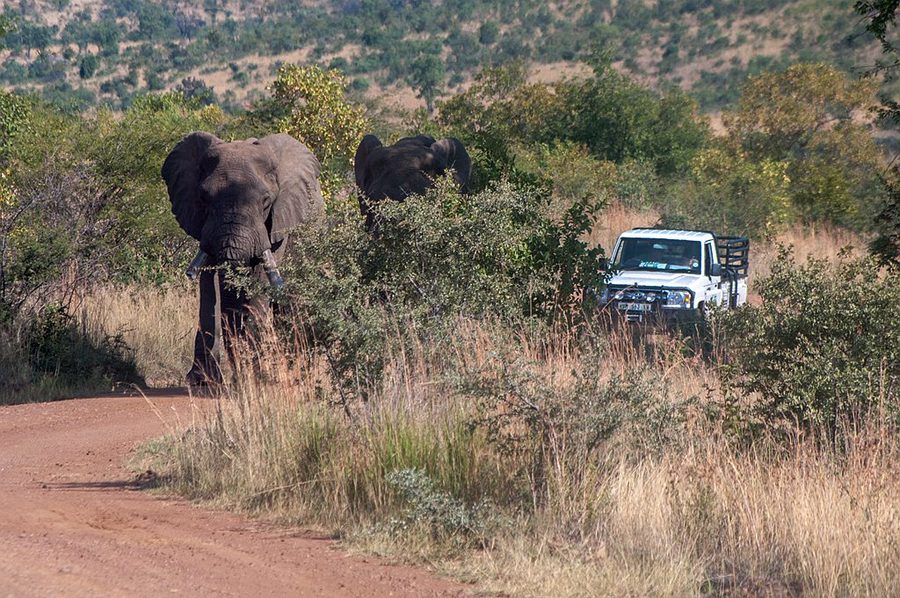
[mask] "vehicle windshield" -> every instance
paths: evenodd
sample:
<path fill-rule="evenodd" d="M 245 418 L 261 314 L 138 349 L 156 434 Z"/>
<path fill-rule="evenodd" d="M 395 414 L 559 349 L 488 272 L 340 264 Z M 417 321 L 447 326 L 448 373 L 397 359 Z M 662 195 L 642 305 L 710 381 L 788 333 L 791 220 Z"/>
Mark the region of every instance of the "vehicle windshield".
<path fill-rule="evenodd" d="M 701 243 L 697 241 L 635 238 L 624 238 L 621 243 L 615 266 L 622 270 L 639 270 L 680 272 L 696 274 L 700 274 L 701 252 Z"/>

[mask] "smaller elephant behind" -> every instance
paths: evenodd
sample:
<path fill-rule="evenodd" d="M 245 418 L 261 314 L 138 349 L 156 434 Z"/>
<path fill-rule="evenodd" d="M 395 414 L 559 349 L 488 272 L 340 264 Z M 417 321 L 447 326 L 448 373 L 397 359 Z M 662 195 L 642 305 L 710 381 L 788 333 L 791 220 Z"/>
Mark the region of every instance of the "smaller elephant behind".
<path fill-rule="evenodd" d="M 355 154 L 354 167 L 356 182 L 360 192 L 360 209 L 366 220 L 366 227 L 371 233 L 376 227 L 376 213 L 373 207 L 385 199 L 400 201 L 413 194 L 422 194 L 434 185 L 434 180 L 451 170 L 461 192 L 467 194 L 471 170 L 471 160 L 463 144 L 455 138 L 435 139 L 425 135 L 403 138 L 387 147 L 374 135 L 369 134 L 364 137 Z"/>

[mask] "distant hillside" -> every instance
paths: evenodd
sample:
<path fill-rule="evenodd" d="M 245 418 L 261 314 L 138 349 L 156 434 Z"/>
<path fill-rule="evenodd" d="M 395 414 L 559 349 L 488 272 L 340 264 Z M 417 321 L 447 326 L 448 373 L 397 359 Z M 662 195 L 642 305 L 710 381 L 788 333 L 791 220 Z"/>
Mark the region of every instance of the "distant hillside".
<path fill-rule="evenodd" d="M 578 0 L 550 2 L 531 0 L 452 0 L 424 2 L 420 0 L 254 0 L 153 1 L 147 0 L 23 0 L 4 3 L 4 16 L 15 20 L 15 29 L 4 37 L 0 84 L 7 89 L 34 90 L 53 101 L 77 109 L 103 104 L 120 109 L 137 93 L 180 87 L 234 110 L 261 95 L 280 62 L 315 62 L 341 69 L 351 77 L 353 89 L 361 95 L 382 96 L 406 108 L 425 104 L 417 95 L 438 95 L 459 90 L 483 67 L 517 60 L 528 61 L 536 78 L 555 79 L 585 71 L 579 60 L 598 48 L 605 49 L 617 67 L 654 86 L 677 85 L 692 92 L 705 110 L 715 111 L 734 100 L 746 75 L 800 61 L 825 61 L 850 71 L 872 63 L 879 50 L 845 0 Z"/>

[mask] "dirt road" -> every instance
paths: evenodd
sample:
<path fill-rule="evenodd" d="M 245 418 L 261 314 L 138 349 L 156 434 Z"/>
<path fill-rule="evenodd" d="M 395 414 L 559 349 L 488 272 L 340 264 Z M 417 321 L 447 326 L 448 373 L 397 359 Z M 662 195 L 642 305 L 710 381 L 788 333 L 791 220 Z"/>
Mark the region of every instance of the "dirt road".
<path fill-rule="evenodd" d="M 162 594 L 244 596 L 453 596 L 466 594 L 461 587 L 412 568 L 384 564 L 372 559 L 352 558 L 342 553 L 328 540 L 251 521 L 233 514 L 202 510 L 184 501 L 160 499 L 138 489 L 134 475 L 122 465 L 137 442 L 163 433 L 166 426 L 143 397 L 109 397 L 0 408 L 0 596 L 158 596 Z M 187 396 L 158 396 L 151 399 L 167 423 L 188 422 L 194 413 Z"/>

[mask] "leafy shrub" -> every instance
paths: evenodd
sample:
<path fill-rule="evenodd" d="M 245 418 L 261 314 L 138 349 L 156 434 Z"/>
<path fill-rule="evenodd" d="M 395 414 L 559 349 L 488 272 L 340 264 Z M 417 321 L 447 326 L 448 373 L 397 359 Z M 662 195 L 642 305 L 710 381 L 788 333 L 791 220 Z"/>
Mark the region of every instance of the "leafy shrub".
<path fill-rule="evenodd" d="M 385 480 L 409 506 L 403 516 L 390 521 L 391 532 L 398 533 L 423 525 L 436 539 L 446 541 L 451 538 L 466 542 L 483 537 L 489 526 L 491 506 L 486 500 L 470 506 L 448 493 L 440 490 L 426 472 L 418 469 L 403 469 L 386 474 Z"/>
<path fill-rule="evenodd" d="M 805 265 L 797 265 L 783 247 L 769 274 L 756 284 L 763 305 L 747 307 L 730 315 L 725 322 L 731 361 L 729 367 L 736 387 L 759 394 L 757 408 L 764 420 L 771 423 L 796 421 L 807 427 L 822 427 L 834 434 L 843 423 L 862 424 L 874 409 L 884 408 L 899 416 L 898 387 L 900 380 L 900 321 L 895 314 L 900 301 L 900 285 L 896 276 L 882 276 L 873 260 L 846 260 L 833 266 L 822 260 L 810 259 Z"/>
<path fill-rule="evenodd" d="M 133 354 L 120 335 L 110 335 L 87 329 L 79 325 L 63 305 L 57 303 L 48 305 L 19 326 L 7 324 L 0 326 L 0 371 L 4 372 L 0 380 L 0 404 L 51 400 L 71 396 L 76 393 L 111 389 L 118 384 L 144 384 L 143 380 L 138 373 Z"/>
<path fill-rule="evenodd" d="M 603 362 L 607 352 L 590 347 L 589 342 L 571 349 L 578 357 L 564 376 L 538 360 L 532 360 L 517 351 L 495 355 L 484 369 L 464 372 L 462 388 L 479 400 L 480 422 L 488 431 L 490 439 L 504 452 L 533 452 L 550 455 L 551 460 L 586 459 L 608 449 L 613 443 L 626 451 L 631 450 L 659 452 L 678 443 L 687 405 L 691 397 L 670 397 L 658 372 L 638 368 L 621 375 L 608 375 L 595 365 Z"/>
<path fill-rule="evenodd" d="M 717 147 L 698 152 L 692 161 L 689 174 L 669 187 L 659 208 L 666 225 L 675 228 L 709 229 L 721 234 L 748 234 L 759 237 L 776 232 L 794 217 L 789 190 L 790 179 L 787 175 L 787 164 L 771 160 L 754 163 L 741 154 Z"/>
<path fill-rule="evenodd" d="M 570 142 L 562 142 L 554 145 L 538 144 L 532 149 L 516 149 L 516 160 L 515 164 L 518 169 L 535 177 L 535 180 L 546 180 L 551 191 L 551 198 L 548 203 L 549 217 L 555 220 L 560 220 L 572 206 L 581 202 L 594 206 L 597 213 L 610 203 L 615 194 L 619 178 L 616 165 L 610 162 L 598 160 L 591 156 L 586 147 Z"/>
<path fill-rule="evenodd" d="M 332 70 L 326 71 L 316 66 L 301 66 L 290 64 L 279 68 L 277 78 L 272 84 L 272 101 L 263 105 L 258 118 L 264 120 L 270 117 L 276 130 L 286 132 L 308 145 L 323 165 L 323 171 L 320 180 L 326 196 L 330 196 L 341 184 L 351 168 L 354 152 L 368 125 L 360 107 L 353 104 L 346 99 L 348 83 L 340 72 Z"/>
<path fill-rule="evenodd" d="M 877 236 L 871 243 L 870 247 L 874 255 L 884 263 L 892 265 L 900 270 L 900 169 L 895 168 L 888 184 L 889 199 L 876 218 L 876 228 Z"/>
<path fill-rule="evenodd" d="M 546 217 L 546 201 L 541 190 L 501 183 L 477 194 L 461 195 L 446 181 L 423 196 L 382 204 L 379 234 L 371 237 L 364 231 L 357 207 L 349 202 L 333 204 L 329 229 L 299 233 L 292 258 L 285 263 L 286 299 L 292 313 L 308 323 L 312 335 L 352 389 L 363 389 L 377 381 L 384 356 L 383 343 L 395 334 L 387 322 L 399 319 L 413 334 L 440 335 L 462 315 L 479 318 L 490 317 L 513 321 L 530 316 L 552 316 L 580 305 L 581 288 L 598 284 L 597 259 L 603 250 L 589 249 L 581 237 L 593 222 L 592 207 L 584 202 L 575 203 L 558 223 Z"/>

